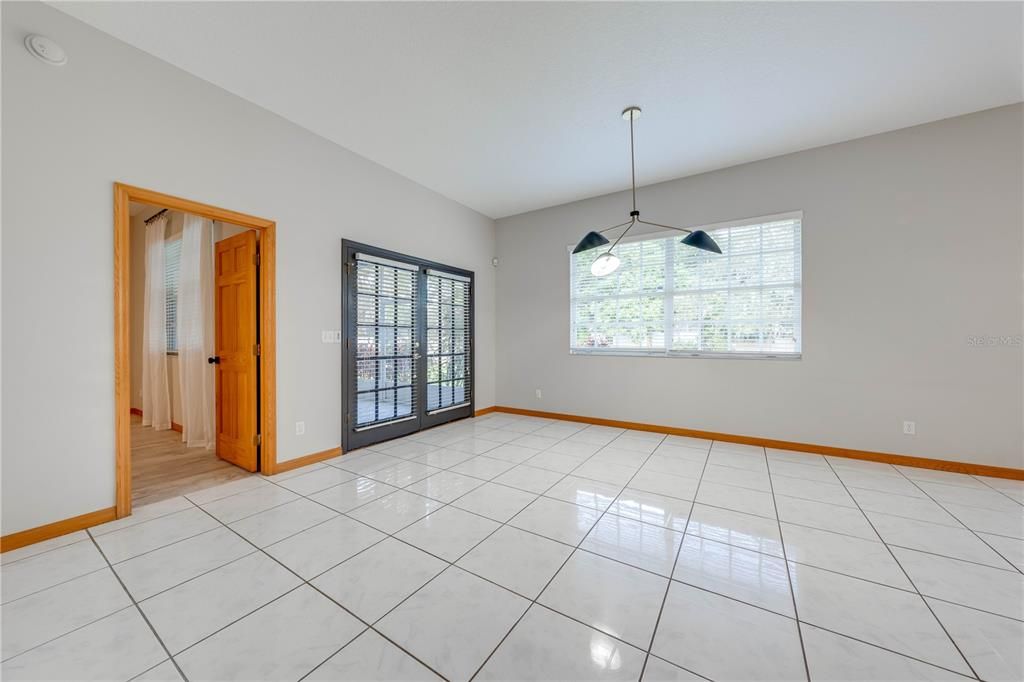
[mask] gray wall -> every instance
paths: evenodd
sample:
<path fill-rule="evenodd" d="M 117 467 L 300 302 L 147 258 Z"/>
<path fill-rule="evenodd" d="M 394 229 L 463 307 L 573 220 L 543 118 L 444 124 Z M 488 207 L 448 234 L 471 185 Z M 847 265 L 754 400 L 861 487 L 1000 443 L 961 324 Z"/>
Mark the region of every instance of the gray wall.
<path fill-rule="evenodd" d="M 473 270 L 477 273 L 477 406 L 494 402 L 494 222 L 251 104 L 38 3 L 2 3 L 3 164 L 2 183 L 3 432 L 2 533 L 6 534 L 114 505 L 114 446 L 112 182 L 120 181 L 277 220 L 278 459 L 282 461 L 337 446 L 340 441 L 340 346 L 321 344 L 321 329 L 340 329 L 340 239 L 347 237 Z M 29 31 L 45 34 L 61 43 L 71 56 L 68 65 L 55 69 L 32 59 L 21 43 Z M 296 420 L 306 421 L 306 435 L 294 436 Z"/>
<path fill-rule="evenodd" d="M 1017 467 L 1022 467 L 1022 350 L 1019 344 L 972 347 L 968 337 L 1022 334 L 1022 106 L 1015 105 L 642 188 L 639 206 L 649 220 L 690 226 L 795 210 L 803 210 L 803 359 L 796 361 L 569 356 L 568 247 L 587 230 L 621 222 L 628 211 L 628 195 L 618 193 L 498 220 L 498 404 L 818 444 Z M 640 121 L 638 164 L 642 175 L 644 146 L 658 143 L 644 138 Z M 903 420 L 917 421 L 917 436 L 902 435 Z"/>

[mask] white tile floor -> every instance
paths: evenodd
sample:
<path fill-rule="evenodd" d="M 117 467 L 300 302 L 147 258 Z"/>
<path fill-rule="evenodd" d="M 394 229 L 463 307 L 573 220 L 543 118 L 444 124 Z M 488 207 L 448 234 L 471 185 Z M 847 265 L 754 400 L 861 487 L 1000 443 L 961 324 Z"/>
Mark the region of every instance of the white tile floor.
<path fill-rule="evenodd" d="M 132 517 L 2 555 L 2 675 L 4 680 L 371 680 L 697 680 L 1024 680 L 1024 483 L 524 417 L 494 414 L 438 428 L 274 477 L 253 477 L 138 509 Z"/>

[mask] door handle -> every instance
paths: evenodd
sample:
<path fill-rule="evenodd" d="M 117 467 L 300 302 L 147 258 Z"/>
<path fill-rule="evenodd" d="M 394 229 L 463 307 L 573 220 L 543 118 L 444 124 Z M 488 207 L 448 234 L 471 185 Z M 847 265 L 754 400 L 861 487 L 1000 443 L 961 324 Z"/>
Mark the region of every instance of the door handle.
<path fill-rule="evenodd" d="M 221 360 L 219 356 L 208 357 L 208 363 L 211 364 L 220 364 Z"/>

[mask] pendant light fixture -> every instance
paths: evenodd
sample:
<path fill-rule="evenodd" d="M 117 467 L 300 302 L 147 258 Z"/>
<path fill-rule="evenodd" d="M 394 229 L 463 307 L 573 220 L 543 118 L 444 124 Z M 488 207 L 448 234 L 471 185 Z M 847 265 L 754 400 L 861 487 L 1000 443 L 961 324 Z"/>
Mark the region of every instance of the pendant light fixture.
<path fill-rule="evenodd" d="M 630 123 L 630 139 L 632 210 L 629 214 L 630 220 L 602 230 L 588 232 L 579 242 L 571 253 L 575 254 L 609 244 L 609 240 L 603 233 L 625 228 L 606 251 L 592 263 L 591 272 L 594 276 L 602 277 L 612 273 L 620 266 L 620 260 L 612 251 L 630 229 L 638 223 L 687 233 L 686 237 L 681 240 L 683 244 L 703 250 L 721 254 L 721 250 L 717 244 L 704 230 L 692 230 L 641 220 L 636 200 L 635 150 L 634 137 L 634 122 L 639 118 L 641 111 L 640 107 L 632 106 L 622 110 L 622 118 Z"/>

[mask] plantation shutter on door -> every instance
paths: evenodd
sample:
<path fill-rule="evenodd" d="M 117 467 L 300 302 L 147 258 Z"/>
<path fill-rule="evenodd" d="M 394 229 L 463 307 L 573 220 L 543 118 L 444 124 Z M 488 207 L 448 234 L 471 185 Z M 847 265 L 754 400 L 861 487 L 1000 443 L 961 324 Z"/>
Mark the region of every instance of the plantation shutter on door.
<path fill-rule="evenodd" d="M 474 415 L 472 382 L 473 332 L 473 272 L 348 240 L 342 240 L 342 280 L 343 360 L 342 365 L 343 421 L 342 446 L 347 451 L 412 434 L 417 431 Z"/>
<path fill-rule="evenodd" d="M 372 428 L 416 417 L 416 332 L 419 270 L 416 266 L 361 253 L 356 253 L 355 345 L 356 349 L 354 388 L 356 398 L 355 430 Z"/>
<path fill-rule="evenodd" d="M 471 338 L 471 280 L 455 273 L 426 269 L 426 334 L 427 354 L 426 381 L 427 415 L 466 406 L 471 402 L 472 343 Z"/>

